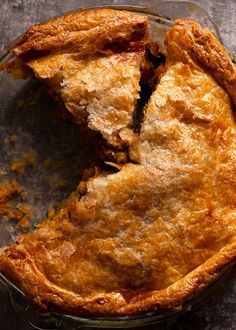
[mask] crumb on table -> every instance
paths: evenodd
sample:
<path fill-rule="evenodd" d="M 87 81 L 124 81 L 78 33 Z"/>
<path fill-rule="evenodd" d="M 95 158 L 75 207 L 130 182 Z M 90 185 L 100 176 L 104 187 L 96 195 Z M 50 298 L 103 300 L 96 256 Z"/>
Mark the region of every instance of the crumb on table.
<path fill-rule="evenodd" d="M 11 161 L 10 168 L 11 171 L 16 173 L 19 175 L 24 175 L 26 167 L 32 167 L 36 165 L 38 159 L 37 152 L 34 150 L 32 149 L 24 155 L 22 159 L 14 159 Z"/>

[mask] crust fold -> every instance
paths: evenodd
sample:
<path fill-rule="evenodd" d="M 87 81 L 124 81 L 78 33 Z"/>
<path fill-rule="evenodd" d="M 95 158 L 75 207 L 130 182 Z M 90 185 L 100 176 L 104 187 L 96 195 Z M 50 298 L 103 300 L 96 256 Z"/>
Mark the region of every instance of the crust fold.
<path fill-rule="evenodd" d="M 126 301 L 120 293 L 112 292 L 108 294 L 98 295 L 93 297 L 85 298 L 71 291 L 65 290 L 50 283 L 44 275 L 38 270 L 29 254 L 25 250 L 15 249 L 14 246 L 1 255 L 1 267 L 6 274 L 11 274 L 11 279 L 20 286 L 41 310 L 48 310 L 48 303 L 52 307 L 79 315 L 129 315 L 149 311 L 172 312 L 181 310 L 183 304 L 186 299 L 190 299 L 192 295 L 199 294 L 204 288 L 212 283 L 226 267 L 230 266 L 235 259 L 236 255 L 236 241 L 234 243 L 224 248 L 203 264 L 172 285 L 165 289 L 160 291 L 153 291 L 144 295 L 138 295 L 133 299 Z"/>
<path fill-rule="evenodd" d="M 35 53 L 39 52 L 42 54 L 47 53 L 75 53 L 83 55 L 90 55 L 104 48 L 107 44 L 117 42 L 125 42 L 141 40 L 146 36 L 147 30 L 147 17 L 126 11 L 120 11 L 109 9 L 98 9 L 96 10 L 87 10 L 76 12 L 50 20 L 48 22 L 32 26 L 28 30 L 12 48 L 12 52 L 18 56 L 23 56 L 28 52 Z"/>

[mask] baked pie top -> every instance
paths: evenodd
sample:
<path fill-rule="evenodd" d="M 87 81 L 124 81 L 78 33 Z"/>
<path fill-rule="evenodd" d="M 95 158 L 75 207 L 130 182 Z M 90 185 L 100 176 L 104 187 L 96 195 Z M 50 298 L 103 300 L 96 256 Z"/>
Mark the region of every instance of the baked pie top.
<path fill-rule="evenodd" d="M 206 286 L 228 265 L 236 259 L 236 203 L 235 199 L 236 187 L 235 173 L 236 167 L 236 128 L 233 108 L 235 103 L 236 69 L 224 48 L 208 30 L 203 29 L 193 20 L 179 19 L 166 35 L 167 62 L 159 81 L 146 107 L 140 133 L 132 135 L 132 139 L 128 139 L 130 160 L 117 174 L 101 173 L 87 181 L 85 192 L 79 185 L 78 192 L 72 194 L 64 208 L 51 220 L 44 221 L 31 233 L 18 237 L 18 243 L 3 249 L 0 256 L 0 269 L 14 280 L 39 307 L 46 308 L 50 306 L 78 314 L 115 315 L 125 315 L 158 309 L 167 310 L 179 309 L 185 300 Z M 95 94 L 100 87 L 96 87 L 97 75 L 101 78 L 101 88 L 105 88 L 105 68 L 99 69 L 104 61 L 111 71 L 117 69 L 110 60 L 119 55 L 100 55 L 93 61 L 90 57 L 83 60 L 84 67 L 77 61 L 70 65 L 75 65 L 75 89 L 85 80 L 85 88 L 94 83 Z M 115 96 L 123 93 L 124 85 L 129 84 L 129 79 L 139 80 L 137 72 L 141 62 L 138 54 L 126 50 L 122 69 L 118 66 L 119 73 L 128 71 L 135 61 L 136 68 L 126 81 L 109 80 L 108 96 L 112 88 Z M 14 53 L 19 54 L 19 48 L 29 50 L 27 34 Z M 75 113 L 80 102 L 81 93 L 76 100 L 68 93 L 67 103 L 72 99 Z M 126 16 L 126 12 L 105 11 L 112 15 Z M 104 13 L 98 10 L 86 12 L 88 16 Z M 98 103 L 97 119 L 104 118 Z M 136 96 L 137 87 L 129 91 Z M 90 94 L 90 99 L 95 108 L 94 98 Z M 56 30 L 59 38 L 61 30 Z M 71 82 L 69 75 L 67 87 Z M 40 28 L 45 31 L 43 24 Z"/>

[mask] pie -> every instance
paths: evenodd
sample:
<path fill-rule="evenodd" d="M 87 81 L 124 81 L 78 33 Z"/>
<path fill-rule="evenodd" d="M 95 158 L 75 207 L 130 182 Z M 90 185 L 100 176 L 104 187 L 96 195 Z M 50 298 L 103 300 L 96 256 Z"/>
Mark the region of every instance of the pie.
<path fill-rule="evenodd" d="M 102 9 L 77 12 L 31 27 L 11 50 L 15 58 L 4 67 L 17 76 L 31 74 L 44 81 L 58 100 L 73 116 L 78 123 L 87 123 L 88 127 L 101 133 L 107 144 L 119 149 L 128 146 L 129 160 L 114 173 L 102 171 L 79 186 L 56 216 L 43 222 L 33 231 L 19 237 L 16 244 L 2 249 L 0 255 L 0 270 L 10 278 L 42 309 L 52 308 L 79 315 L 130 315 L 157 310 L 168 311 L 180 310 L 185 300 L 205 289 L 228 266 L 234 262 L 236 257 L 236 130 L 234 109 L 236 102 L 236 69 L 227 52 L 212 33 L 191 19 L 178 19 L 165 35 L 166 61 L 156 68 L 157 83 L 144 109 L 140 130 L 134 131 L 133 125 L 140 89 L 139 83 L 147 64 L 148 26 L 147 17 L 130 12 Z"/>

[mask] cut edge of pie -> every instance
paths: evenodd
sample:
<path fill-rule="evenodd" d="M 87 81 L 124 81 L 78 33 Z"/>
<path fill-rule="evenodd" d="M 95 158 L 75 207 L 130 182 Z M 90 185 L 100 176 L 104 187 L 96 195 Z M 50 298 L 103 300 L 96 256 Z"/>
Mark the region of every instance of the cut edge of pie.
<path fill-rule="evenodd" d="M 89 129 L 100 133 L 108 144 L 118 148 L 127 145 L 132 136 L 132 127 L 134 123 L 137 101 L 139 99 L 141 74 L 142 68 L 145 64 L 145 48 L 148 41 L 148 35 L 147 30 L 148 26 L 147 17 L 126 11 L 120 11 L 109 9 L 99 9 L 95 10 L 84 10 L 53 19 L 47 22 L 30 27 L 12 48 L 11 52 L 14 57 L 4 67 L 17 78 L 25 78 L 31 75 L 41 80 L 55 99 L 62 112 L 70 114 L 74 121 Z"/>
<path fill-rule="evenodd" d="M 235 188 L 234 172 L 236 139 L 236 131 L 233 115 L 233 102 L 236 103 L 236 69 L 226 51 L 209 30 L 203 29 L 191 19 L 179 19 L 167 33 L 166 44 L 168 55 L 165 70 L 147 106 L 140 134 L 130 142 L 130 158 L 135 164 L 128 163 L 118 173 L 110 175 L 102 174 L 89 180 L 87 184 L 87 192 L 79 198 L 74 194 L 68 201 L 67 206 L 59 212 L 55 219 L 44 222 L 33 232 L 20 237 L 17 244 L 1 249 L 0 262 L 0 270 L 6 274 L 41 308 L 53 307 L 80 315 L 128 315 L 157 310 L 171 311 L 180 309 L 186 299 L 198 293 L 207 286 L 229 265 L 236 260 L 236 252 L 234 202 L 231 196 Z M 70 260 L 77 253 L 81 261 L 81 274 L 77 273 L 79 267 L 74 269 L 71 260 L 71 281 L 66 280 L 67 289 L 63 277 L 68 276 L 62 262 Z M 162 288 L 153 269 L 158 272 L 158 266 L 170 275 L 170 284 Z M 188 206 L 188 201 L 182 190 L 189 194 L 191 208 L 194 204 L 190 197 L 191 193 L 200 209 L 185 210 L 185 205 L 178 210 L 176 198 Z M 165 243 L 173 240 L 183 248 L 180 253 L 173 248 L 165 247 Z M 76 280 L 80 275 L 86 285 L 80 291 L 72 289 L 80 287 Z M 150 239 L 152 243 L 140 258 L 139 244 L 144 250 Z M 158 265 L 153 262 L 152 255 L 157 256 L 163 250 Z M 60 272 L 56 275 L 53 263 L 53 257 L 58 263 Z M 102 278 L 113 290 L 107 292 L 103 287 Z M 173 74 L 182 73 L 189 86 L 185 86 L 185 82 Z M 103 264 L 105 273 L 100 274 L 96 267 Z M 145 243 L 144 219 L 148 229 Z M 172 216 L 174 211 L 175 216 L 167 221 L 165 212 Z M 72 236 L 81 233 L 81 241 L 76 245 L 78 236 Z M 19 55 L 22 48 L 20 43 L 15 54 Z M 151 286 L 156 282 L 161 288 L 157 290 Z M 200 206 L 206 196 L 207 207 Z M 82 265 L 91 267 L 90 271 L 83 270 Z M 207 92 L 204 99 L 202 88 L 206 88 Z M 139 243 L 135 243 L 134 237 L 140 238 Z M 168 278 L 163 278 L 163 283 L 168 283 Z M 123 232 L 118 231 L 117 221 Z M 212 106 L 209 113 L 203 112 Z M 158 215 L 160 220 L 151 220 Z M 37 260 L 40 255 L 46 260 Z M 211 166 L 217 173 L 210 172 Z M 133 196 L 135 200 L 124 199 Z M 209 181 L 204 182 L 204 174 Z M 108 202 L 110 206 L 110 214 L 107 208 Z M 112 236 L 115 232 L 119 240 Z M 129 220 L 134 217 L 134 224 Z M 157 234 L 152 240 L 152 233 Z M 111 275 L 111 282 L 106 276 Z M 173 93 L 169 87 L 173 85 Z M 186 140 L 190 143 L 185 145 Z"/>

